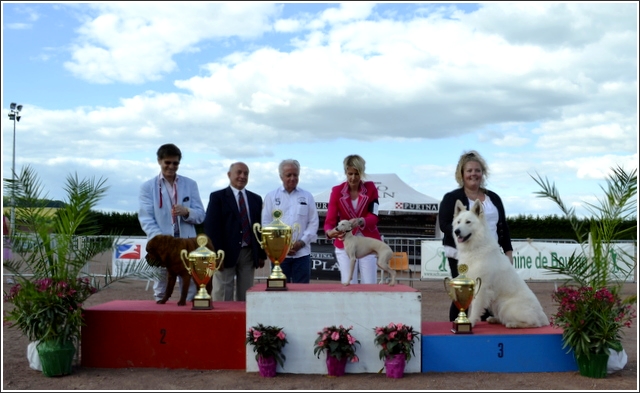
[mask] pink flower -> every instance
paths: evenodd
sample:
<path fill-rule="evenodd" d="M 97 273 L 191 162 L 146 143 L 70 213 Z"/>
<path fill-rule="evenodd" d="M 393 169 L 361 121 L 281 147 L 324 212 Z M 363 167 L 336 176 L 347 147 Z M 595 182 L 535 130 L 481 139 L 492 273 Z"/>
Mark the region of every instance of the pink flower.
<path fill-rule="evenodd" d="M 284 340 L 286 337 L 284 332 L 283 331 L 279 331 L 276 337 L 281 340 Z"/>
<path fill-rule="evenodd" d="M 336 331 L 331 334 L 331 339 L 335 341 L 338 341 L 339 340 L 340 336 L 339 332 Z"/>
<path fill-rule="evenodd" d="M 359 360 L 358 356 L 354 354 L 350 361 L 352 363 L 359 362 Z"/>

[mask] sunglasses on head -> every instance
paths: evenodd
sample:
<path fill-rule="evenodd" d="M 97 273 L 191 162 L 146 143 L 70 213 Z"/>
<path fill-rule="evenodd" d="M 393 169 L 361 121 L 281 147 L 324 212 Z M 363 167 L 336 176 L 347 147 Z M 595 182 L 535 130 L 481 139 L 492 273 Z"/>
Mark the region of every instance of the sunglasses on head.
<path fill-rule="evenodd" d="M 165 161 L 167 160 L 163 161 L 165 165 L 169 166 L 170 165 L 179 166 L 180 162 L 178 161 Z"/>

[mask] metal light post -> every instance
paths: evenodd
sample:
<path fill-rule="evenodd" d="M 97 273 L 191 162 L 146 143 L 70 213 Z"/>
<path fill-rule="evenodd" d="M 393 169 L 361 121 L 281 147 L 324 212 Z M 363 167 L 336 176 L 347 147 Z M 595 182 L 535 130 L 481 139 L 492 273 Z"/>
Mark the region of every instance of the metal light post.
<path fill-rule="evenodd" d="M 10 112 L 12 112 L 8 114 L 9 119 L 13 121 L 13 142 L 12 165 L 12 179 L 15 184 L 15 151 L 16 129 L 16 121 L 20 121 L 21 116 L 19 114 L 23 107 L 22 105 L 18 105 L 13 102 L 10 105 Z M 11 233 L 13 233 L 15 228 L 15 198 L 14 191 L 12 191 L 11 200 L 11 210 L 10 225 Z"/>

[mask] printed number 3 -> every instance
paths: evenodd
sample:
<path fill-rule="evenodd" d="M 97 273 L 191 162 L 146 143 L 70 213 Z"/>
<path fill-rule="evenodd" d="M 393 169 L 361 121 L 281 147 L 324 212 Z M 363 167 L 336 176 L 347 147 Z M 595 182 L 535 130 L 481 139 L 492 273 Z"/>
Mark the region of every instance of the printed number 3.
<path fill-rule="evenodd" d="M 499 350 L 498 353 L 498 357 L 501 358 L 504 356 L 504 345 L 503 343 L 499 343 L 498 346 Z"/>

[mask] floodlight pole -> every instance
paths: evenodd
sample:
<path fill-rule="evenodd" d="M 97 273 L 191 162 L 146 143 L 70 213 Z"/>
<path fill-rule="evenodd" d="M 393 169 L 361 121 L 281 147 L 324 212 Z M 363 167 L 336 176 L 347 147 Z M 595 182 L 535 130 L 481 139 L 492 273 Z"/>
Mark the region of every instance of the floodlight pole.
<path fill-rule="evenodd" d="M 19 121 L 21 117 L 19 114 L 22 109 L 22 105 L 18 105 L 15 103 L 11 103 L 10 110 L 12 112 L 8 115 L 11 121 L 13 119 L 13 140 L 12 163 L 12 181 L 11 206 L 10 229 L 12 234 L 14 233 L 15 225 L 15 182 L 16 178 L 15 165 L 16 135 L 16 121 Z"/>

